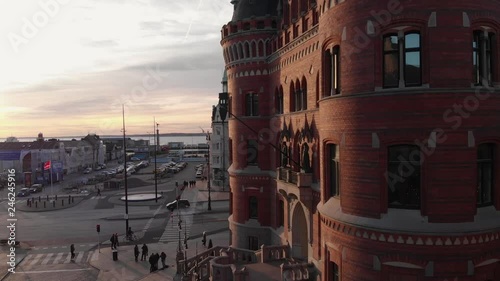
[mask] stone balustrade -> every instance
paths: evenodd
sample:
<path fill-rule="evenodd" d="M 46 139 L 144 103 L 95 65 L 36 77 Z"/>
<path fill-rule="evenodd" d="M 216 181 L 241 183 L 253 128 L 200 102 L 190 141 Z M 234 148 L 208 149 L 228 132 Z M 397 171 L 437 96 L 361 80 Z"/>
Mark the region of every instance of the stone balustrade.
<path fill-rule="evenodd" d="M 308 267 L 311 266 L 307 263 L 288 264 L 284 263 L 280 266 L 281 270 L 281 274 L 282 280 L 291 281 L 304 281 L 309 280 L 309 271 Z"/>

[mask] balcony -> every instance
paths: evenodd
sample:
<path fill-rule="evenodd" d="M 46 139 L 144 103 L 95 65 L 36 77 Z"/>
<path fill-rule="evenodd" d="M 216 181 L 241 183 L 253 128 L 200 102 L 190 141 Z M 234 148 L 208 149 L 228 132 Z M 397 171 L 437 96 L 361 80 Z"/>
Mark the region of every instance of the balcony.
<path fill-rule="evenodd" d="M 298 172 L 292 171 L 290 168 L 280 167 L 277 170 L 277 185 L 278 191 L 284 192 L 288 195 L 293 194 L 299 198 L 304 203 L 312 202 L 312 191 L 311 187 L 312 181 L 312 173 Z"/>

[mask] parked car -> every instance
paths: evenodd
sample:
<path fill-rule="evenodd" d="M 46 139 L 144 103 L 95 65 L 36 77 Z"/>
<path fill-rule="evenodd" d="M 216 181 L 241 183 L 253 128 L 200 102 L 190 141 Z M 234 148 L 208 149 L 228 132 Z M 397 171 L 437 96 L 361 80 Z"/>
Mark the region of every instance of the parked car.
<path fill-rule="evenodd" d="M 17 193 L 17 197 L 25 197 L 30 195 L 30 192 L 28 188 L 21 188 L 19 192 Z"/>
<path fill-rule="evenodd" d="M 166 208 L 171 211 L 175 210 L 177 207 L 178 204 L 179 208 L 186 208 L 190 207 L 190 204 L 188 200 L 184 199 L 179 199 L 177 204 L 177 200 L 175 200 L 171 202 L 166 204 Z"/>
<path fill-rule="evenodd" d="M 37 193 L 43 191 L 43 188 L 41 184 L 33 184 L 30 189 L 29 188 L 30 193 Z"/>
<path fill-rule="evenodd" d="M 202 178 L 203 176 L 203 174 L 201 170 L 198 170 L 196 173 L 196 178 Z"/>

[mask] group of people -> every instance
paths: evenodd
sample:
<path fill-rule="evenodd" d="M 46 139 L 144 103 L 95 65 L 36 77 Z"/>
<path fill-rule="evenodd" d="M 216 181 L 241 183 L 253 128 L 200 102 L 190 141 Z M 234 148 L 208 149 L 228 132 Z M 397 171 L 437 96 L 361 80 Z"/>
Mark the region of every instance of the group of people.
<path fill-rule="evenodd" d="M 184 190 L 184 188 L 188 187 L 189 185 L 190 189 L 192 187 L 196 187 L 196 180 L 193 180 L 189 181 L 183 181 L 183 185 L 181 189 Z M 175 183 L 176 187 L 178 187 L 178 182 Z"/>
<path fill-rule="evenodd" d="M 162 269 L 163 269 L 169 266 L 166 265 L 166 255 L 163 251 L 161 254 L 155 253 L 150 255 L 148 260 L 150 264 L 150 272 L 153 272 L 159 269 L 158 267 L 158 263 L 161 259 L 162 265 Z M 141 261 L 145 261 L 147 259 L 148 255 L 148 246 L 145 244 L 143 244 L 142 248 Z M 136 244 L 134 248 L 134 254 L 136 263 L 138 260 L 139 252 L 139 248 L 137 244 Z"/>

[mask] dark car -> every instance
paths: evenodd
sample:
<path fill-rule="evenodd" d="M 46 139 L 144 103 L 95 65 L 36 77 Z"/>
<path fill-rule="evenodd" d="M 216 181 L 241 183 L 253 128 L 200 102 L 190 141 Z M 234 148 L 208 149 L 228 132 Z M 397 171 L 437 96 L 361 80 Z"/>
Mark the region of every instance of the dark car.
<path fill-rule="evenodd" d="M 188 200 L 184 199 L 180 199 L 178 203 L 177 204 L 177 200 L 175 200 L 171 202 L 166 204 L 166 208 L 171 211 L 175 210 L 177 207 L 178 204 L 179 208 L 186 208 L 190 207 L 190 204 Z"/>
<path fill-rule="evenodd" d="M 41 184 L 33 184 L 30 189 L 29 188 L 30 193 L 37 193 L 43 191 L 43 188 Z"/>
<path fill-rule="evenodd" d="M 30 195 L 30 192 L 28 188 L 23 188 L 17 193 L 17 197 L 25 197 Z"/>

